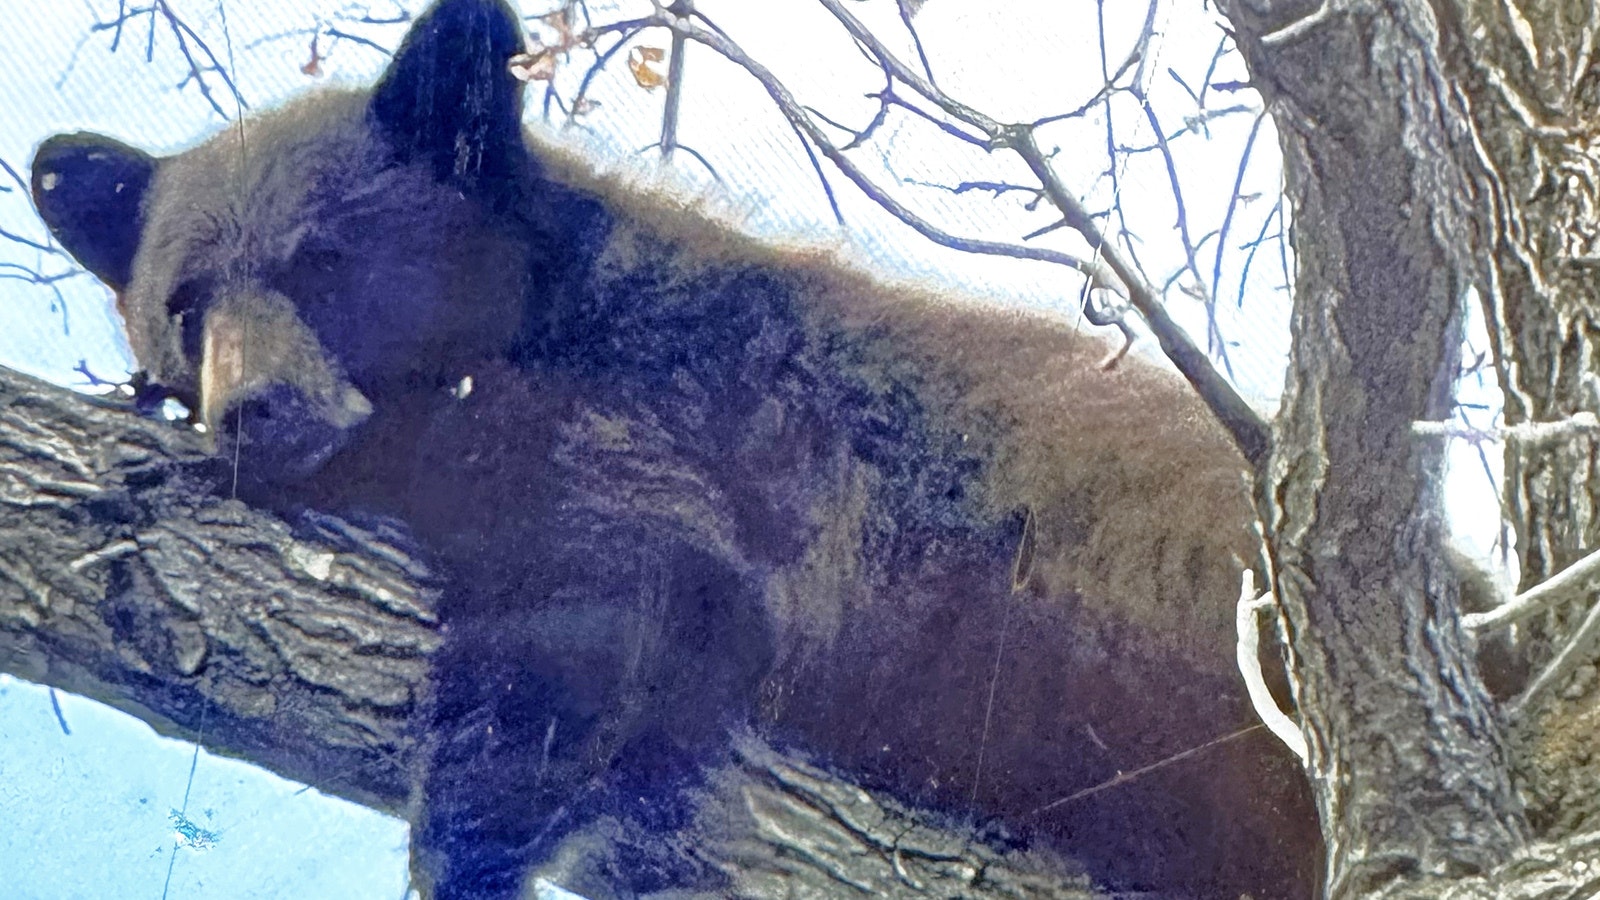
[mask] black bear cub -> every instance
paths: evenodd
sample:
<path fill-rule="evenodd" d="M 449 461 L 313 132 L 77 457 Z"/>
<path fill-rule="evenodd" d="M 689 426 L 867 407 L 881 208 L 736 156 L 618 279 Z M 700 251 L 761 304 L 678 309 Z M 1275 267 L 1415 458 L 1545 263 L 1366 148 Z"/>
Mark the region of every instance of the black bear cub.
<path fill-rule="evenodd" d="M 433 750 L 412 811 L 414 873 L 432 898 L 512 898 L 566 836 L 601 816 L 639 813 L 670 849 L 700 772 L 728 756 L 731 734 L 752 733 L 908 804 L 1002 827 L 1015 840 L 1074 859 L 1103 887 L 1181 897 L 1304 897 L 1313 893 L 1318 854 L 1315 819 L 1291 757 L 1259 732 L 1081 800 L 1037 812 L 1052 801 L 1250 724 L 1232 661 L 1231 624 L 1241 559 L 1254 557 L 1242 463 L 1223 433 L 1177 379 L 1133 360 L 1102 372 L 1103 346 L 1060 322 L 883 284 L 822 250 L 761 244 L 677 199 L 613 178 L 523 135 L 521 89 L 507 62 L 524 47 L 520 22 L 503 0 L 442 0 L 420 17 L 374 89 L 315 93 L 166 159 L 90 134 L 59 135 L 41 146 L 32 171 L 36 204 L 61 243 L 115 290 L 148 397 L 179 396 L 237 465 L 241 498 L 287 512 L 309 509 L 402 520 L 448 582 L 427 717 Z M 662 853 L 604 872 L 614 896 L 673 889 L 731 893 L 730 883 Z"/>

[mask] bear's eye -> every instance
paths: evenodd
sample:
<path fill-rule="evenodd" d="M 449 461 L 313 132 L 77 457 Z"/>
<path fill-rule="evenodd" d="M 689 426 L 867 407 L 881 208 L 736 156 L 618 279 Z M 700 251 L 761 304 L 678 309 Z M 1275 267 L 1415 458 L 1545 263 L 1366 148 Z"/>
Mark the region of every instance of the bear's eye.
<path fill-rule="evenodd" d="M 167 299 L 167 311 L 169 316 L 175 318 L 188 315 L 201 307 L 207 292 L 207 285 L 200 279 L 189 279 L 180 283 Z"/>
<path fill-rule="evenodd" d="M 186 279 L 168 296 L 167 311 L 171 321 L 178 330 L 183 353 L 191 360 L 198 360 L 201 350 L 201 338 L 205 307 L 212 290 L 212 285 L 205 279 Z"/>

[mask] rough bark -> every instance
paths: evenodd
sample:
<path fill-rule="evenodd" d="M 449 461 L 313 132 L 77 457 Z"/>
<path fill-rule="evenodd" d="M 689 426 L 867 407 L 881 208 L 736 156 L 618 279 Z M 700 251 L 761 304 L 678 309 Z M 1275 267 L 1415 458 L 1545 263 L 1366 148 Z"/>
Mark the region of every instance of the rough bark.
<path fill-rule="evenodd" d="M 24 678 L 69 690 L 131 712 L 165 733 L 205 739 L 205 744 L 381 809 L 396 810 L 407 800 L 417 749 L 412 723 L 430 651 L 439 644 L 426 570 L 389 534 L 311 515 L 297 528 L 212 493 L 212 486 L 225 475 L 193 430 L 159 422 L 0 369 L 0 668 Z"/>
<path fill-rule="evenodd" d="M 1600 71 L 1591 65 L 1600 33 L 1600 7 L 1575 0 L 1540 0 L 1515 4 L 1482 0 L 1459 0 L 1448 7 L 1454 40 L 1450 45 L 1483 147 L 1486 176 L 1497 215 L 1485 249 L 1493 252 L 1499 290 L 1485 298 L 1490 337 L 1499 353 L 1508 424 L 1559 421 L 1579 411 L 1600 409 L 1594 380 L 1600 361 L 1596 267 L 1600 258 L 1600 136 Z M 1600 481 L 1596 480 L 1593 441 L 1509 445 L 1506 481 L 1525 585 L 1541 583 L 1595 546 L 1600 534 Z"/>
<path fill-rule="evenodd" d="M 1600 305 L 1600 127 L 1600 70 L 1593 65 L 1600 35 L 1600 7 L 1585 0 L 1455 0 L 1444 9 L 1453 40 L 1447 45 L 1471 106 L 1485 165 L 1485 194 L 1495 203 L 1494 229 L 1483 249 L 1495 268 L 1496 290 L 1483 292 L 1485 315 L 1510 425 L 1562 422 L 1575 414 L 1600 412 L 1600 332 L 1594 316 Z M 1593 430 L 1550 441 L 1508 440 L 1505 449 L 1504 507 L 1516 544 L 1523 588 L 1543 582 L 1600 545 L 1600 478 Z M 1600 754 L 1594 753 L 1600 712 L 1592 647 L 1582 648 L 1587 664 L 1528 702 L 1514 734 L 1521 748 L 1519 770 L 1534 826 L 1558 836 L 1600 824 L 1600 804 L 1592 787 L 1600 774 Z M 1589 602 L 1564 604 L 1517 629 L 1512 691 L 1552 660 L 1582 620 Z"/>
<path fill-rule="evenodd" d="M 1429 876 L 1460 877 L 1487 871 L 1522 847 L 1530 832 L 1511 782 L 1502 722 L 1479 678 L 1461 626 L 1457 590 L 1441 552 L 1445 532 L 1440 506 L 1443 441 L 1414 435 L 1413 421 L 1448 419 L 1459 365 L 1463 301 L 1480 274 L 1470 253 L 1481 244 L 1484 213 L 1471 177 L 1478 170 L 1471 123 L 1442 55 L 1433 7 L 1421 0 L 1378 0 L 1320 4 L 1237 0 L 1228 8 L 1254 82 L 1267 97 L 1283 145 L 1287 193 L 1295 211 L 1296 278 L 1291 363 L 1272 456 L 1259 485 L 1289 637 L 1299 710 L 1311 749 L 1310 767 L 1328 850 L 1328 896 L 1363 897 Z"/>

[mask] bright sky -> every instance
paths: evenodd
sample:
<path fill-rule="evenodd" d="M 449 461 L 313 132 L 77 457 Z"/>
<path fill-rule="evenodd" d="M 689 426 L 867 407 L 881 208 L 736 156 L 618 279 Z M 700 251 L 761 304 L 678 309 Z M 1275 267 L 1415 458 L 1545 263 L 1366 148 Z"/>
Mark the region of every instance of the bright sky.
<path fill-rule="evenodd" d="M 157 738 L 141 723 L 72 696 L 60 696 L 62 727 L 44 690 L 0 676 L 0 882 L 19 900 L 147 896 L 153 898 L 333 897 L 399 899 L 405 886 L 405 825 L 291 784 L 254 768 L 201 753 L 189 787 L 193 745 Z M 116 15 L 117 0 L 8 0 L 0 53 L 0 156 L 24 179 L 33 147 L 52 132 L 98 130 L 158 153 L 176 152 L 225 123 L 185 75 L 171 33 L 157 29 L 152 62 L 144 61 L 148 21 L 131 23 L 114 53 L 111 30 L 90 30 Z M 1269 120 L 1257 137 L 1221 263 L 1216 262 L 1217 239 L 1255 116 L 1248 112 L 1210 118 L 1171 140 L 1206 289 L 1217 266 L 1218 319 L 1241 390 L 1266 405 L 1276 402 L 1287 345 L 1286 255 L 1275 240 L 1279 156 Z M 1101 84 L 1093 0 L 928 0 L 917 22 L 938 82 L 951 95 L 1000 119 L 1026 120 L 1081 106 Z M 676 178 L 711 194 L 751 229 L 815 240 L 837 232 L 815 172 L 758 85 L 702 47 L 687 55 L 681 142 L 702 154 L 722 180 L 718 187 L 688 155 L 679 154 Z M 387 46 L 396 44 L 404 28 L 350 21 L 364 7 L 380 20 L 421 1 L 281 0 L 271 3 L 170 0 L 230 69 L 252 109 L 329 81 L 370 81 L 385 57 L 355 41 L 327 37 L 329 27 Z M 101 378 L 120 379 L 131 365 L 104 288 L 49 254 L 0 238 L 0 364 L 80 387 L 79 360 Z M 892 118 L 855 158 L 906 202 L 944 228 L 970 236 L 1013 241 L 1051 222 L 1047 212 L 1026 210 L 1026 197 L 948 190 L 963 181 L 1021 179 L 1016 163 L 989 158 L 904 115 Z M 776 71 L 802 100 L 837 121 L 860 126 L 872 117 L 881 80 L 824 10 L 809 0 L 702 0 L 697 4 L 750 53 Z M 829 168 L 856 253 L 901 278 L 934 278 L 983 297 L 1072 313 L 1078 283 L 1070 273 L 1042 264 L 980 259 L 931 246 L 873 206 Z M 1162 0 L 1145 83 L 1166 132 L 1174 133 L 1199 109 L 1187 91 L 1200 87 L 1223 34 L 1197 0 Z M 1185 266 L 1169 175 L 1158 153 L 1127 154 L 1117 173 L 1136 253 L 1158 286 Z M 574 133 L 614 161 L 640 166 L 638 149 L 656 141 L 663 92 L 639 89 L 619 63 L 591 94 L 598 102 Z M 1060 172 L 1094 210 L 1110 206 L 1103 119 L 1093 115 L 1050 128 Z M 1109 2 L 1108 49 L 1114 65 L 1124 57 L 1144 17 L 1143 3 Z M 0 230 L 48 244 L 22 189 L 0 194 Z M 848 6 L 914 60 L 891 0 L 869 0 Z M 1152 131 L 1125 97 L 1117 109 L 1120 145 L 1149 148 Z M 1205 316 L 1201 304 L 1174 287 L 1168 305 L 1203 341 Z M 1260 107 L 1253 91 L 1211 92 L 1204 108 Z M 1220 61 L 1211 83 L 1244 80 L 1242 64 L 1231 54 Z M 1462 455 L 1463 491 L 1485 485 L 1475 454 Z M 173 858 L 174 809 L 203 832 L 193 832 Z M 1494 522 L 1492 500 L 1468 505 L 1457 521 Z M 1081 253 L 1075 237 L 1057 231 L 1029 242 Z M 44 286 L 15 279 L 22 268 L 61 278 Z M 317 28 L 320 76 L 303 73 Z M 528 14 L 551 9 L 550 0 L 521 0 Z M 579 69 L 561 74 L 569 96 Z M 608 2 L 589 4 L 601 21 Z"/>

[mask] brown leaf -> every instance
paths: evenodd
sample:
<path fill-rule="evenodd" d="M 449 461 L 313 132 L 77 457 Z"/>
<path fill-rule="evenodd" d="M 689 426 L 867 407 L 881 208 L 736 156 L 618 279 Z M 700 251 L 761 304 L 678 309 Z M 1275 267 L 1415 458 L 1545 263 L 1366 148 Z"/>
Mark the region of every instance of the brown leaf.
<path fill-rule="evenodd" d="M 321 58 L 318 46 L 318 34 L 313 34 L 310 44 L 310 55 L 308 61 L 299 69 L 303 74 L 310 77 L 319 77 L 322 73 Z"/>
<path fill-rule="evenodd" d="M 543 81 L 548 82 L 555 76 L 557 61 L 557 54 L 554 48 L 540 48 L 531 52 L 517 55 L 510 60 L 511 73 L 519 80 L 524 82 Z"/>
<path fill-rule="evenodd" d="M 557 46 L 565 50 L 575 45 L 576 39 L 572 27 L 571 7 L 564 5 L 560 9 L 540 17 L 540 21 L 557 32 L 558 37 Z"/>
<path fill-rule="evenodd" d="M 657 69 L 651 67 L 651 63 L 660 63 L 665 59 L 666 53 L 662 47 L 636 46 L 629 51 L 628 64 L 637 84 L 649 90 L 662 86 L 666 83 L 666 75 Z"/>

